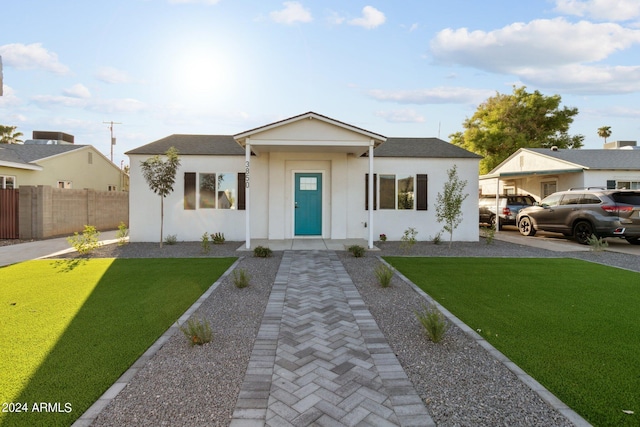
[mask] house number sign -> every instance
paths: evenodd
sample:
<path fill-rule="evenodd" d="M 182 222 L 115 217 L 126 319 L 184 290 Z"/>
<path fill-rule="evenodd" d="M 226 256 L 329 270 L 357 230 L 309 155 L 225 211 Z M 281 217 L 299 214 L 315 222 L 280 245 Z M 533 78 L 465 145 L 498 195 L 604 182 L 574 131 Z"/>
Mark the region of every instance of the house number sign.
<path fill-rule="evenodd" d="M 250 163 L 251 162 L 247 161 L 245 163 L 245 182 L 246 188 L 249 188 L 250 180 Z"/>

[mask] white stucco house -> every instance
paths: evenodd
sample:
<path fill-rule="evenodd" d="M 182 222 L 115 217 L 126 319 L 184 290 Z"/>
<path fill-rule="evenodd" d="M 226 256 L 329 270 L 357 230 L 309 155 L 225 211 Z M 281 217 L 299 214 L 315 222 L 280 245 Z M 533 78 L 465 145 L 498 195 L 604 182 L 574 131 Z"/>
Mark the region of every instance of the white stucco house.
<path fill-rule="evenodd" d="M 157 241 L 160 227 L 160 198 L 150 190 L 142 174 L 140 163 L 152 156 L 165 153 L 172 146 L 178 150 L 181 162 L 173 192 L 165 199 L 165 234 L 176 234 L 179 240 L 198 241 L 204 233 L 222 232 L 229 241 L 245 241 L 248 249 L 252 239 L 279 240 L 301 238 L 346 239 L 366 239 L 370 248 L 382 233 L 390 240 L 399 240 L 408 227 L 416 228 L 418 241 L 430 239 L 443 228 L 436 220 L 435 201 L 447 178 L 447 170 L 456 165 L 459 178 L 468 182 L 465 190 L 469 195 L 463 205 L 463 221 L 455 231 L 454 241 L 478 241 L 477 217 L 479 156 L 436 138 L 389 138 L 313 112 L 303 114 L 234 135 L 172 135 L 127 152 L 130 159 L 130 241 Z"/>
<path fill-rule="evenodd" d="M 609 189 L 640 189 L 640 151 L 634 141 L 624 141 L 624 144 L 608 143 L 605 149 L 591 149 L 521 148 L 509 157 L 489 173 L 480 177 L 480 187 L 482 194 L 496 194 L 496 186 L 499 185 L 498 194 L 528 194 L 534 196 L 538 201 L 552 193 L 578 187 L 601 187 Z"/>

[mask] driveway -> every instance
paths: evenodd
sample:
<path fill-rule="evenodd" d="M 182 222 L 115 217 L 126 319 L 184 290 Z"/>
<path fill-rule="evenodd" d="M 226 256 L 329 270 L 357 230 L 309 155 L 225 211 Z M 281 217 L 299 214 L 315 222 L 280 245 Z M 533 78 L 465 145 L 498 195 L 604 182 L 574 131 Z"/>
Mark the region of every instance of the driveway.
<path fill-rule="evenodd" d="M 557 251 L 591 251 L 590 246 L 586 245 L 582 245 L 558 233 L 538 231 L 534 237 L 529 237 L 521 235 L 515 226 L 504 226 L 503 229 L 495 234 L 495 239 L 509 242 L 519 244 Z M 636 255 L 640 256 L 640 245 L 631 245 L 626 240 L 619 238 L 605 238 L 608 245 L 607 251 Z"/>

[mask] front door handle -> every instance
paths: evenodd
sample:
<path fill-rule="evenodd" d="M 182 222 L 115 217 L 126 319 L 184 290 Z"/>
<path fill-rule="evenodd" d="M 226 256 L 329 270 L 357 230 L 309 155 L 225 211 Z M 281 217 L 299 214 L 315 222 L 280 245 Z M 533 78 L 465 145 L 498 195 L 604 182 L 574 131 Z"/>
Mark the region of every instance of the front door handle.
<path fill-rule="evenodd" d="M 296 201 L 294 206 L 297 210 L 298 207 L 298 204 Z"/>

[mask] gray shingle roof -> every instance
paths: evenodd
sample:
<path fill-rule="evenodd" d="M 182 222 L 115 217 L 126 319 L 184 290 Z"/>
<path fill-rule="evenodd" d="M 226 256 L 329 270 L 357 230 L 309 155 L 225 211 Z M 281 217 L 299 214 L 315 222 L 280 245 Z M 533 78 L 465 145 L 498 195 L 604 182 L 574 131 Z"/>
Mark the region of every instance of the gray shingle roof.
<path fill-rule="evenodd" d="M 481 156 L 463 149 L 438 138 L 396 138 L 390 137 L 374 151 L 374 157 L 411 157 L 434 158 L 481 158 Z"/>
<path fill-rule="evenodd" d="M 46 158 L 86 147 L 88 145 L 34 145 L 12 144 L 0 144 L 0 160 L 15 163 L 30 164 Z"/>
<path fill-rule="evenodd" d="M 140 154 L 149 155 L 164 154 L 171 146 L 175 147 L 180 155 L 244 155 L 244 150 L 234 139 L 232 135 L 197 135 L 175 134 L 126 152 L 125 154 Z"/>
<path fill-rule="evenodd" d="M 124 154 L 139 154 L 150 155 L 163 154 L 172 146 L 176 148 L 180 155 L 245 155 L 244 150 L 231 135 L 193 135 L 175 134 L 129 151 Z M 412 157 L 435 158 L 480 158 L 480 156 L 453 145 L 437 138 L 389 138 L 381 145 L 375 149 L 374 156 L 379 157 Z"/>
<path fill-rule="evenodd" d="M 527 149 L 533 152 L 573 163 L 591 169 L 609 169 L 636 170 L 640 169 L 640 150 L 614 149 L 559 149 L 556 151 L 544 148 L 536 148 L 534 149 Z"/>

